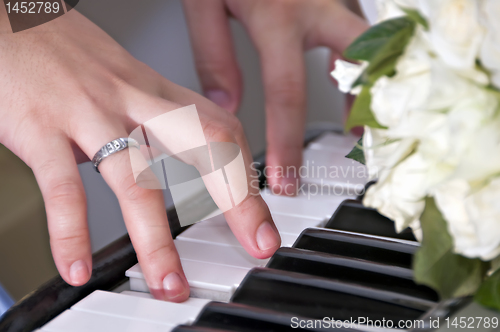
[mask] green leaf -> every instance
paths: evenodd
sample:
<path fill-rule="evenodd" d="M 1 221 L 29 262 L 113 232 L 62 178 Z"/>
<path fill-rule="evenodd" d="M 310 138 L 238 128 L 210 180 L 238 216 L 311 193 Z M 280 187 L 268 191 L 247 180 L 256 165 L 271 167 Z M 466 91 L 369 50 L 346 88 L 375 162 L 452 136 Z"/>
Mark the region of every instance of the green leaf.
<path fill-rule="evenodd" d="M 403 32 L 406 33 L 409 31 L 413 32 L 414 25 L 414 21 L 405 17 L 402 17 L 384 21 L 372 27 L 360 36 L 350 45 L 347 48 L 344 52 L 345 57 L 352 60 L 358 60 L 371 61 L 380 51 L 384 49 L 385 45 Z"/>
<path fill-rule="evenodd" d="M 420 12 L 414 9 L 400 7 L 400 9 L 404 11 L 406 14 L 408 18 L 409 18 L 418 24 L 422 25 L 423 26 L 426 31 L 427 29 L 428 31 L 429 27 L 427 20 L 420 14 Z"/>
<path fill-rule="evenodd" d="M 355 100 L 350 113 L 348 120 L 346 121 L 345 130 L 346 132 L 353 128 L 353 127 L 366 125 L 375 128 L 385 128 L 378 123 L 375 118 L 372 112 L 370 107 L 371 101 L 370 86 L 364 86 L 362 90 Z"/>
<path fill-rule="evenodd" d="M 357 98 L 351 110 L 351 113 L 346 123 L 346 131 L 356 126 L 361 126 L 366 125 L 375 128 L 385 128 L 377 122 L 370 108 L 371 99 L 370 88 L 374 82 L 383 76 L 391 76 L 395 74 L 395 69 L 397 61 L 403 52 L 413 34 L 416 23 L 411 19 L 406 17 L 402 17 L 383 22 L 371 28 L 352 43 L 344 52 L 344 56 L 351 59 L 368 61 L 369 65 L 352 86 L 362 85 L 363 89 Z"/>
<path fill-rule="evenodd" d="M 484 281 L 478 291 L 475 295 L 474 300 L 480 304 L 486 307 L 498 310 L 500 310 L 500 269 L 499 269 Z"/>
<path fill-rule="evenodd" d="M 369 82 L 373 83 L 383 75 L 390 76 L 394 75 L 397 61 L 402 54 L 413 35 L 415 23 L 412 23 L 407 26 L 393 35 L 391 39 L 373 56 L 366 70 Z"/>
<path fill-rule="evenodd" d="M 420 219 L 423 233 L 423 238 L 421 247 L 415 255 L 413 264 L 415 281 L 420 284 L 423 284 L 431 287 L 439 293 L 442 299 L 470 295 L 476 292 L 484 277 L 488 268 L 489 264 L 478 259 L 472 259 L 464 257 L 453 252 L 453 240 L 448 232 L 446 222 L 437 207 L 433 198 L 426 198 L 426 204 L 425 209 Z"/>
<path fill-rule="evenodd" d="M 363 137 L 361 137 L 358 141 L 357 143 L 351 151 L 351 152 L 344 157 L 351 159 L 352 159 L 359 162 L 364 165 L 366 164 L 365 159 L 362 142 L 363 141 Z"/>
<path fill-rule="evenodd" d="M 353 42 L 344 52 L 344 56 L 349 59 L 369 61 L 369 65 L 352 86 L 372 84 L 382 76 L 393 76 L 395 73 L 395 67 L 398 59 L 404 51 L 414 32 L 416 22 L 408 17 L 403 17 L 386 21 L 374 26 Z"/>
<path fill-rule="evenodd" d="M 384 58 L 383 60 L 379 61 L 376 59 L 365 69 L 366 73 L 366 81 L 372 84 L 376 82 L 380 77 L 385 76 L 391 77 L 395 75 L 396 71 L 395 69 L 397 61 L 401 55 L 401 53 L 397 53 L 390 56 Z"/>

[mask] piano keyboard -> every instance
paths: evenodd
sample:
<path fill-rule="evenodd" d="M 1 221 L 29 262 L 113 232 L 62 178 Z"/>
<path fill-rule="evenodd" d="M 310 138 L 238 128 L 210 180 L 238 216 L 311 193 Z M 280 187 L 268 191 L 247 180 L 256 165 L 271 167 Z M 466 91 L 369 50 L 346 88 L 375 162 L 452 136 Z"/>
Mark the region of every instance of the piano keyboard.
<path fill-rule="evenodd" d="M 230 229 L 222 215 L 218 215 L 209 219 L 197 223 L 179 235 L 174 241 L 191 290 L 191 297 L 207 298 L 216 301 L 228 302 L 240 283 L 250 270 L 257 267 L 264 267 L 268 261 L 253 258 L 243 249 Z M 339 196 L 332 194 L 321 195 L 307 191 L 300 192 L 296 197 L 290 197 L 273 195 L 265 188 L 261 193 L 269 208 L 282 238 L 282 246 L 291 246 L 303 230 L 310 227 L 323 227 L 340 204 L 346 199 L 356 197 L 352 196 Z M 316 151 L 321 152 L 325 155 L 336 154 L 341 154 L 343 160 L 353 146 L 355 139 L 347 139 L 343 136 L 329 134 L 315 142 Z M 126 276 L 130 278 L 130 286 L 133 291 L 149 292 L 139 263 L 126 272 Z M 334 150 L 325 149 L 321 150 L 320 146 L 332 143 L 331 137 L 338 138 L 338 147 Z M 347 178 L 343 186 L 350 186 L 351 178 Z M 305 149 L 304 156 L 308 153 L 311 149 Z"/>
<path fill-rule="evenodd" d="M 283 246 L 268 260 L 255 259 L 245 252 L 229 229 L 222 215 L 195 224 L 179 235 L 175 241 L 185 273 L 191 288 L 191 298 L 185 303 L 170 303 L 152 299 L 138 263 L 125 273 L 130 281 L 130 291 L 119 293 L 96 291 L 73 306 L 42 327 L 39 331 L 49 332 L 70 331 L 110 332 L 115 331 L 279 331 L 296 330 L 292 322 L 331 319 L 331 324 L 360 317 L 372 320 L 414 320 L 423 316 L 438 305 L 438 298 L 435 292 L 426 287 L 417 285 L 412 281 L 411 260 L 418 245 L 410 233 L 396 234 L 391 221 L 364 207 L 351 196 L 326 195 L 310 197 L 305 192 L 294 198 L 271 195 L 266 189 L 261 193 L 270 209 L 283 241 Z M 338 135 L 328 134 L 310 144 L 303 154 L 309 157 L 323 155 L 322 162 L 342 164 L 338 159 L 349 152 L 356 139 Z M 351 187 L 360 184 L 348 177 L 335 180 L 328 185 Z M 354 327 L 364 331 L 383 331 L 387 329 L 362 324 Z M 324 326 L 314 326 L 301 329 L 315 331 L 325 330 Z M 315 182 L 320 178 L 311 177 L 307 181 Z"/>
<path fill-rule="evenodd" d="M 191 296 L 206 298 L 217 301 L 229 301 L 234 292 L 247 273 L 254 267 L 264 267 L 269 260 L 261 260 L 253 258 L 243 249 L 231 231 L 223 216 L 219 215 L 210 219 L 197 223 L 182 233 L 174 240 L 188 281 L 191 288 Z M 309 227 L 322 227 L 341 202 L 346 197 L 324 196 L 309 201 L 307 197 L 299 196 L 294 198 L 271 195 L 268 191 L 264 191 L 263 196 L 271 211 L 274 220 L 282 238 L 282 246 L 291 246 L 303 230 Z M 141 270 L 139 264 L 126 271 L 126 276 L 130 278 L 131 290 L 149 292 Z"/>
<path fill-rule="evenodd" d="M 43 327 L 40 331 L 104 332 L 117 331 L 139 332 L 148 331 L 170 331 L 180 324 L 192 322 L 209 300 L 197 299 L 192 298 L 181 304 L 155 300 L 146 293 L 126 292 L 120 294 L 111 292 L 96 291 L 61 314 Z M 138 296 L 134 294 L 142 294 Z"/>

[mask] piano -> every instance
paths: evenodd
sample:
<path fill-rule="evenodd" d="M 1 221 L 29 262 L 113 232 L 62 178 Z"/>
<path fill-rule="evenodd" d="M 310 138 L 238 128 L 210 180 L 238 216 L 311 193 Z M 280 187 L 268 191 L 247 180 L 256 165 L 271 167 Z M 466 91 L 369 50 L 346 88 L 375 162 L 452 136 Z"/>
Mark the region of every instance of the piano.
<path fill-rule="evenodd" d="M 335 166 L 345 171 L 338 177 L 326 176 L 320 172 L 306 174 L 302 180 L 307 189 L 296 197 L 273 196 L 263 184 L 261 193 L 269 207 L 282 238 L 282 247 L 268 260 L 258 260 L 246 253 L 229 229 L 222 215 L 214 216 L 188 227 L 180 227 L 174 210 L 167 211 L 178 252 L 191 289 L 190 299 L 183 303 L 172 303 L 155 300 L 150 294 L 129 239 L 127 235 L 94 255 L 94 269 L 90 282 L 82 287 L 70 287 L 57 277 L 12 307 L 0 320 L 0 331 L 82 332 L 145 331 L 198 331 L 202 332 L 233 331 L 325 331 L 334 328 L 340 331 L 389 331 L 395 329 L 413 331 L 445 331 L 454 317 L 499 317 L 496 313 L 477 306 L 468 297 L 441 301 L 432 289 L 414 283 L 412 279 L 412 257 L 419 246 L 409 229 L 397 234 L 394 229 L 393 222 L 361 204 L 361 196 L 367 179 L 351 171 L 350 166 L 360 171 L 364 166 L 344 158 L 356 142 L 356 138 L 331 131 L 308 131 L 304 153 L 304 166 L 319 169 Z M 326 194 L 314 191 L 322 186 L 337 189 Z"/>

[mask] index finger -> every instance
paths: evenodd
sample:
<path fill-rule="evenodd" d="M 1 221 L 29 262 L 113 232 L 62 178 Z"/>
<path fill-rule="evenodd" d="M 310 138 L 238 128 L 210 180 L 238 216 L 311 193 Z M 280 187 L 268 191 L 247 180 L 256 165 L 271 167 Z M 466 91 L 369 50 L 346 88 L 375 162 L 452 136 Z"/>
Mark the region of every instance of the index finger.
<path fill-rule="evenodd" d="M 222 178 L 213 165 L 201 172 L 205 185 L 217 204 L 224 212 L 227 221 L 233 232 L 245 249 L 253 256 L 259 258 L 269 258 L 281 244 L 279 234 L 274 224 L 268 208 L 264 200 L 260 197 L 257 176 L 251 166 L 253 160 L 240 123 L 235 117 L 196 93 L 170 83 L 168 89 L 172 98 L 171 102 L 152 98 L 137 99 L 141 106 L 151 110 L 158 109 L 157 115 L 161 115 L 162 111 L 174 102 L 178 105 L 190 105 L 194 102 L 198 111 L 205 144 L 211 146 L 215 143 L 230 143 L 235 144 L 240 148 L 242 158 L 233 165 L 236 169 L 229 170 L 225 169 L 225 174 Z M 183 132 L 189 132 L 191 136 L 197 131 L 195 127 L 185 123 L 182 127 Z M 163 136 L 164 142 L 169 131 L 165 125 L 157 126 L 161 131 L 156 138 Z M 135 122 L 144 123 L 149 119 L 138 113 Z M 231 191 L 232 202 L 225 201 L 228 191 Z M 212 152 L 212 164 L 214 156 Z M 196 162 L 192 164 L 198 167 Z"/>
<path fill-rule="evenodd" d="M 253 256 L 261 259 L 269 257 L 281 246 L 281 240 L 278 231 L 273 221 L 268 207 L 260 195 L 258 187 L 255 182 L 257 178 L 255 172 L 250 166 L 252 161 L 248 158 L 249 150 L 244 137 L 236 138 L 238 134 L 223 127 L 218 127 L 215 129 L 205 129 L 205 133 L 208 143 L 215 142 L 225 142 L 238 144 L 241 150 L 242 159 L 241 170 L 231 171 L 225 166 L 225 175 L 230 193 L 233 200 L 233 207 L 225 210 L 224 215 L 232 231 L 244 248 Z M 211 183 L 206 183 L 208 191 L 212 194 Z M 245 198 L 241 199 L 241 193 L 244 193 Z M 214 156 L 213 150 L 211 155 Z"/>
<path fill-rule="evenodd" d="M 302 152 L 305 128 L 306 106 L 306 77 L 302 45 L 294 39 L 281 38 L 275 39 L 264 38 L 261 42 L 257 42 L 260 52 L 262 67 L 262 72 L 266 102 L 266 132 L 267 144 L 266 165 L 269 166 L 268 177 L 270 188 L 274 194 L 292 196 L 296 194 L 299 181 L 298 171 L 302 163 Z"/>

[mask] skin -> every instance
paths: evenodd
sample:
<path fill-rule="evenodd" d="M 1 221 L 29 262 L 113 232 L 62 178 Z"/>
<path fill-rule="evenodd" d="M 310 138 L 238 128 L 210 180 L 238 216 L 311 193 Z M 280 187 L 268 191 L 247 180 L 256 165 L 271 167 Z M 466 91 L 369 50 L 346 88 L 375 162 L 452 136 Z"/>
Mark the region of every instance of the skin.
<path fill-rule="evenodd" d="M 250 167 L 252 160 L 241 124 L 234 115 L 241 97 L 241 84 L 227 25 L 227 10 L 244 23 L 261 53 L 265 89 L 269 147 L 268 162 L 272 165 L 299 165 L 305 110 L 303 50 L 319 45 L 326 45 L 338 51 L 346 47 L 366 26 L 360 18 L 347 10 L 341 2 L 326 0 L 262 0 L 245 1 L 191 0 L 185 2 L 200 77 L 206 92 L 211 89 L 224 89 L 232 96 L 230 102 L 223 107 L 187 89 L 174 84 L 134 58 L 97 26 L 74 10 L 53 21 L 13 35 L 8 23 L 4 6 L 0 6 L 0 141 L 32 168 L 44 198 L 53 257 L 62 278 L 73 286 L 83 285 L 89 280 L 92 269 L 91 251 L 86 212 L 86 197 L 76 164 L 89 161 L 104 144 L 119 137 L 125 137 L 139 125 L 161 114 L 192 104 L 196 105 L 207 142 L 229 142 L 238 144 L 243 153 L 250 193 L 244 201 L 224 214 L 235 236 L 251 255 L 258 258 L 269 258 L 280 245 L 280 239 L 268 208 L 250 181 L 254 175 Z M 156 298 L 178 302 L 186 300 L 189 295 L 189 287 L 170 233 L 161 191 L 141 188 L 135 182 L 128 153 L 120 152 L 103 161 L 99 167 L 101 174 L 118 198 L 125 223 L 143 270 L 147 284 Z"/>
<path fill-rule="evenodd" d="M 266 164 L 269 168 L 267 173 L 269 185 L 276 193 L 295 195 L 298 182 L 294 175 L 302 164 L 302 149 L 304 137 L 306 109 L 306 83 L 304 61 L 304 52 L 318 46 L 325 46 L 331 49 L 331 66 L 349 44 L 369 27 L 362 17 L 358 1 L 318 0 L 183 0 L 195 57 L 196 67 L 206 96 L 231 113 L 235 113 L 241 101 L 242 93 L 242 84 L 241 75 L 236 59 L 229 28 L 229 17 L 234 17 L 243 24 L 257 49 L 260 56 L 265 97 L 267 149 Z"/>
<path fill-rule="evenodd" d="M 187 105 L 196 104 L 207 142 L 230 142 L 238 144 L 243 152 L 248 176 L 254 175 L 249 167 L 252 160 L 241 125 L 236 117 L 200 95 L 170 82 L 142 63 L 136 60 L 99 28 L 74 10 L 60 18 L 24 32 L 0 34 L 0 141 L 31 167 L 36 177 L 45 201 L 52 253 L 57 267 L 63 279 L 73 286 L 83 285 L 89 280 L 92 263 L 86 212 L 86 197 L 76 163 L 88 161 L 107 141 L 126 136 L 139 125 L 161 114 Z M 156 298 L 174 301 L 185 301 L 189 295 L 189 289 L 170 232 L 161 190 L 143 189 L 135 183 L 128 153 L 120 152 L 104 160 L 99 167 L 101 174 L 118 198 L 125 222 L 149 287 Z M 225 213 L 228 223 L 240 242 L 251 255 L 260 258 L 268 258 L 280 245 L 280 239 L 267 206 L 253 186 L 248 188 L 251 194 L 237 207 Z M 10 27 L 2 25 L 2 32 L 8 32 Z"/>

